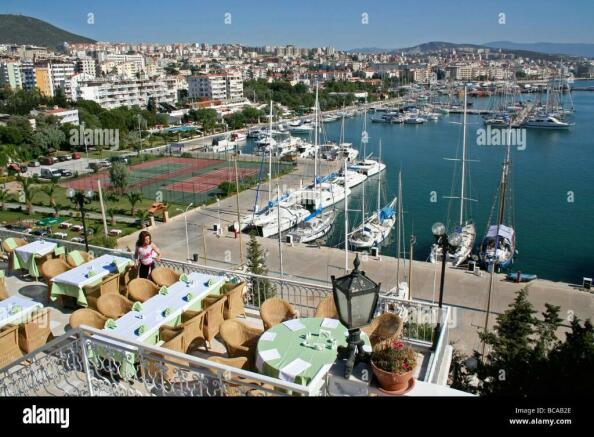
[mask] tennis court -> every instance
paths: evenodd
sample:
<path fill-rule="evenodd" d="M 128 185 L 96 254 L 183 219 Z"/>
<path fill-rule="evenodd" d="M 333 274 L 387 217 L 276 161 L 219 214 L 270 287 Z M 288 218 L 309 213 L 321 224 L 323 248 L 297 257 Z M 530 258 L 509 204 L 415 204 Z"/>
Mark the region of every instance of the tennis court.
<path fill-rule="evenodd" d="M 184 158 L 178 157 L 165 157 L 129 166 L 130 174 L 130 181 L 127 191 L 140 191 L 147 198 L 166 202 L 202 204 L 210 198 L 222 193 L 218 188 L 219 184 L 225 181 L 235 182 L 235 175 L 234 162 L 214 159 Z M 90 189 L 97 192 L 97 180 L 101 181 L 102 189 L 107 190 L 110 186 L 109 171 L 105 170 L 99 173 L 86 176 L 61 184 L 66 187 L 82 190 Z M 252 177 L 256 180 L 260 174 L 265 179 L 267 169 L 262 169 L 261 163 L 257 161 L 241 161 L 237 163 L 239 180 L 243 180 Z"/>

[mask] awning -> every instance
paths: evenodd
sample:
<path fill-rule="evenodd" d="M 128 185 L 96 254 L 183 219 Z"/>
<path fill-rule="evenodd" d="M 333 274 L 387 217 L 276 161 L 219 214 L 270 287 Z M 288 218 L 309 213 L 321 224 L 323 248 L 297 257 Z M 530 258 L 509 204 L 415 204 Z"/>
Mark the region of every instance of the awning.
<path fill-rule="evenodd" d="M 513 228 L 503 225 L 493 225 L 489 227 L 488 232 L 486 236 L 488 238 L 495 238 L 498 234 L 499 229 L 499 236 L 506 238 L 511 241 L 513 238 L 515 233 Z"/>
<path fill-rule="evenodd" d="M 381 210 L 379 215 L 380 223 L 381 223 L 385 220 L 393 217 L 396 213 L 394 209 L 392 208 L 386 207 Z"/>

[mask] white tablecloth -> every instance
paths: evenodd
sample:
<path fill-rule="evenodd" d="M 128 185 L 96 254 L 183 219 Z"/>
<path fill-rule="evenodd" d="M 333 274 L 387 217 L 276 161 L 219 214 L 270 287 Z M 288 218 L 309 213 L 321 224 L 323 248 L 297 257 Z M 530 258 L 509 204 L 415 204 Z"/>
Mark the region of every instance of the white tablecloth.
<path fill-rule="evenodd" d="M 43 305 L 35 301 L 18 296 L 12 296 L 0 302 L 0 328 L 8 324 L 16 324 L 20 323 L 31 313 L 35 310 L 43 307 Z M 14 314 L 9 313 L 15 304 L 21 307 L 20 311 Z"/>
<path fill-rule="evenodd" d="M 39 240 L 19 247 L 15 249 L 15 251 L 26 265 L 29 262 L 30 258 L 36 255 L 43 256 L 53 252 L 57 246 L 57 243 L 50 242 L 43 240 Z"/>
<path fill-rule="evenodd" d="M 123 316 L 116 321 L 116 328 L 103 330 L 131 341 L 142 342 L 151 336 L 163 325 L 171 323 L 184 311 L 203 299 L 225 283 L 225 276 L 214 276 L 194 272 L 188 275 L 190 282 L 189 286 L 185 283 L 180 281 L 168 287 L 168 295 L 157 294 L 142 304 L 142 312 L 132 311 Z M 136 331 L 142 325 L 146 326 L 142 335 L 137 335 Z M 170 313 L 166 318 L 163 314 L 166 308 L 170 308 Z M 189 301 L 185 299 L 189 292 L 192 296 Z M 212 279 L 213 283 L 209 286 L 208 281 Z"/>
<path fill-rule="evenodd" d="M 60 274 L 53 278 L 52 282 L 59 284 L 63 284 L 80 288 L 90 285 L 96 284 L 100 279 L 112 273 L 117 273 L 118 271 L 116 267 L 111 264 L 115 259 L 118 264 L 122 264 L 131 263 L 130 259 L 123 257 L 119 257 L 111 255 L 103 255 L 68 271 Z M 92 269 L 95 273 L 94 275 L 89 277 L 88 274 Z"/>

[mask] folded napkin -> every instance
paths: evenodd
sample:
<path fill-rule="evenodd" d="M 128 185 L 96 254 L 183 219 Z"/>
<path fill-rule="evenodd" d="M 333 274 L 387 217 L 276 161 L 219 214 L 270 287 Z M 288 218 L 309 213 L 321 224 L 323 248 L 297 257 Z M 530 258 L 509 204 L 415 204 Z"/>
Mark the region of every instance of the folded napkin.
<path fill-rule="evenodd" d="M 305 328 L 305 325 L 298 319 L 293 319 L 283 322 L 284 325 L 292 331 L 297 331 Z"/>
<path fill-rule="evenodd" d="M 94 270 L 89 270 L 87 274 L 88 279 L 89 278 L 93 277 L 98 273 Z"/>
<path fill-rule="evenodd" d="M 339 320 L 335 319 L 325 318 L 322 322 L 321 327 L 324 328 L 330 329 L 334 329 L 338 326 L 339 322 Z"/>
<path fill-rule="evenodd" d="M 145 332 L 146 328 L 144 324 L 138 327 L 135 332 L 138 336 L 142 335 Z"/>
<path fill-rule="evenodd" d="M 159 291 L 159 294 L 163 295 L 167 295 L 168 294 L 168 290 L 167 286 L 162 286 Z"/>
<path fill-rule="evenodd" d="M 260 340 L 267 341 L 274 341 L 274 340 L 276 337 L 277 333 L 276 332 L 272 332 L 266 331 L 268 332 L 264 332 L 260 337 Z"/>
<path fill-rule="evenodd" d="M 171 309 L 169 308 L 165 308 L 162 313 L 163 317 L 166 317 L 170 315 L 171 313 Z"/>
<path fill-rule="evenodd" d="M 189 278 L 188 275 L 184 274 L 182 274 L 179 279 L 180 279 L 181 282 L 187 283 L 189 282 Z"/>
<path fill-rule="evenodd" d="M 10 311 L 9 311 L 11 315 L 17 314 L 18 313 L 22 311 L 22 306 L 17 304 L 15 304 L 11 306 Z"/>
<path fill-rule="evenodd" d="M 215 281 L 213 278 L 210 278 L 207 282 L 207 284 L 205 284 L 209 287 L 213 285 L 214 285 Z"/>
<path fill-rule="evenodd" d="M 140 312 L 143 310 L 143 306 L 142 303 L 137 301 L 133 304 L 132 309 L 133 311 Z"/>
<path fill-rule="evenodd" d="M 80 252 L 75 250 L 69 253 L 73 261 L 76 266 L 79 266 L 84 263 L 84 260 Z"/>
<path fill-rule="evenodd" d="M 106 329 L 114 329 L 117 327 L 116 322 L 112 319 L 110 318 L 106 320 L 104 327 Z"/>
<path fill-rule="evenodd" d="M 65 247 L 56 247 L 54 250 L 54 254 L 58 256 L 60 255 L 64 255 L 65 253 Z"/>
<path fill-rule="evenodd" d="M 185 300 L 189 302 L 190 301 L 191 301 L 193 297 L 192 293 L 188 293 L 185 297 Z"/>
<path fill-rule="evenodd" d="M 279 379 L 290 382 L 294 382 L 296 376 L 311 366 L 311 363 L 298 358 L 293 361 L 279 370 Z"/>

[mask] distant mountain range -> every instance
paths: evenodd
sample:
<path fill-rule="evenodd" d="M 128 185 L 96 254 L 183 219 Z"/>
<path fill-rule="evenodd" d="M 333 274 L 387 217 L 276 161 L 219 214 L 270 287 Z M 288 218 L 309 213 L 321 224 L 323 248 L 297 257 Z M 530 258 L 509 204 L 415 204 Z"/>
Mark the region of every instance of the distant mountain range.
<path fill-rule="evenodd" d="M 62 30 L 44 21 L 35 18 L 18 15 L 4 14 L 0 14 L 0 43 L 5 44 L 31 45 L 47 47 L 53 49 L 65 42 L 72 43 L 91 43 L 95 42 L 94 40 Z"/>
<path fill-rule="evenodd" d="M 584 43 L 552 43 L 548 42 L 530 43 L 516 43 L 508 41 L 497 41 L 483 44 L 483 45 L 488 47 L 505 49 L 510 50 L 523 50 L 551 54 L 560 54 L 583 57 L 594 57 L 594 44 Z"/>
<path fill-rule="evenodd" d="M 492 42 L 481 45 L 477 44 L 455 43 L 439 41 L 433 41 L 410 47 L 394 49 L 382 49 L 373 47 L 348 50 L 349 52 L 364 53 L 389 53 L 422 54 L 435 53 L 445 49 L 456 49 L 458 50 L 466 48 L 481 49 L 481 48 L 498 49 L 508 52 L 526 56 L 533 56 L 537 54 L 542 54 L 551 57 L 561 55 L 569 56 L 594 57 L 594 44 L 534 43 L 516 43 L 504 41 Z"/>

